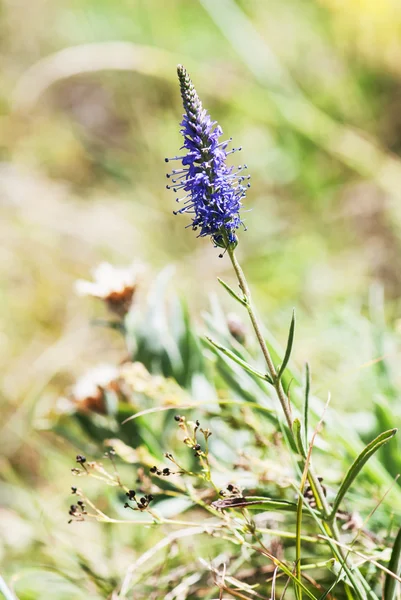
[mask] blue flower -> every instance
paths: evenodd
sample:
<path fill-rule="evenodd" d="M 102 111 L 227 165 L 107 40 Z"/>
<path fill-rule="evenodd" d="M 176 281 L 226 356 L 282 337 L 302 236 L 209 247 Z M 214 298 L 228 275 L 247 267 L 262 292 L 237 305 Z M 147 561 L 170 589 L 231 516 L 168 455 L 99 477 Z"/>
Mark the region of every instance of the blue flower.
<path fill-rule="evenodd" d="M 225 248 L 229 245 L 236 245 L 237 239 L 235 232 L 242 223 L 239 213 L 246 189 L 250 184 L 242 185 L 251 178 L 242 174 L 247 165 L 239 166 L 235 171 L 234 167 L 225 165 L 227 156 L 241 148 L 226 151 L 230 140 L 219 142 L 222 130 L 203 107 L 186 69 L 180 64 L 177 69 L 183 104 L 185 112 L 181 124 L 181 132 L 184 138 L 184 144 L 181 149 L 187 150 L 187 154 L 164 160 L 180 160 L 183 168 L 175 169 L 166 177 L 171 178 L 173 185 L 166 187 L 175 191 L 181 190 L 185 194 L 176 200 L 183 203 L 183 207 L 173 214 L 189 213 L 192 217 L 191 227 L 195 231 L 199 231 L 199 237 L 210 236 L 216 246 Z"/>

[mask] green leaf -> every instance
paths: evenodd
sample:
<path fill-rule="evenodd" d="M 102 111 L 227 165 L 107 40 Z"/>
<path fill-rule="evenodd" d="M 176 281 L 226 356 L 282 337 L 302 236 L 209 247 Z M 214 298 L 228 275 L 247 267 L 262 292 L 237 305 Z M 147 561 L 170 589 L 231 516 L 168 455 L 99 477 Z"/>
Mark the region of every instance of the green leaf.
<path fill-rule="evenodd" d="M 309 442 L 308 441 L 308 431 L 309 409 L 309 404 L 310 382 L 310 370 L 309 365 L 310 364 L 306 363 L 306 376 L 305 391 L 304 414 L 304 439 L 305 447 L 308 447 Z"/>
<path fill-rule="evenodd" d="M 268 375 L 257 370 L 242 359 L 233 352 L 227 348 L 218 343 L 206 335 L 206 340 L 214 347 L 218 349 L 221 353 L 230 358 L 242 367 L 246 371 L 249 373 L 273 384 L 272 379 Z"/>
<path fill-rule="evenodd" d="M 400 528 L 396 537 L 388 567 L 391 572 L 399 576 L 401 575 L 401 528 Z M 384 600 L 395 600 L 397 596 L 397 592 L 398 586 L 397 580 L 388 573 L 387 572 L 386 576 L 384 588 Z"/>
<path fill-rule="evenodd" d="M 226 283 L 222 280 L 223 279 L 218 278 L 219 283 L 223 286 L 226 291 L 237 301 L 244 306 L 247 306 L 247 301 L 239 297 L 235 291 Z"/>
<path fill-rule="evenodd" d="M 401 471 L 401 458 L 399 445 L 395 444 L 390 444 L 382 449 L 380 453 L 380 460 L 392 477 L 396 477 Z M 394 416 L 392 406 L 388 398 L 382 397 L 375 400 L 375 413 L 378 425 L 376 430 L 386 430 L 391 428 L 394 422 Z"/>
<path fill-rule="evenodd" d="M 218 500 L 212 503 L 212 507 L 221 510 L 240 508 L 257 509 L 268 511 L 283 511 L 296 512 L 297 504 L 293 502 L 256 496 L 248 496 L 244 497 L 237 497 Z"/>
<path fill-rule="evenodd" d="M 306 459 L 306 452 L 303 441 L 301 431 L 301 423 L 300 421 L 297 417 L 293 422 L 293 430 L 296 446 L 297 446 L 297 450 L 302 457 Z"/>
<path fill-rule="evenodd" d="M 381 434 L 369 443 L 355 460 L 349 469 L 341 485 L 334 502 L 332 512 L 329 518 L 334 518 L 341 502 L 349 488 L 365 464 L 369 459 L 380 447 L 391 439 L 396 433 L 398 429 L 391 429 Z"/>
<path fill-rule="evenodd" d="M 287 345 L 283 362 L 279 370 L 277 375 L 278 379 L 280 379 L 287 365 L 290 358 L 293 344 L 295 328 L 295 310 L 293 310 L 292 320 L 291 321 L 288 338 Z"/>

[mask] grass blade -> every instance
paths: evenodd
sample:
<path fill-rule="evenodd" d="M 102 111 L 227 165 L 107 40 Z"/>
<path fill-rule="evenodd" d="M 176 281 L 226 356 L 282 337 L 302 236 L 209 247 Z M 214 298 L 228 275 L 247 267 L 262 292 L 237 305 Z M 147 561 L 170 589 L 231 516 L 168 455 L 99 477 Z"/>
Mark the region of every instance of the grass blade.
<path fill-rule="evenodd" d="M 301 431 L 301 423 L 300 421 L 297 417 L 293 422 L 293 430 L 296 446 L 299 453 L 303 458 L 306 458 L 306 452 L 303 441 Z"/>
<path fill-rule="evenodd" d="M 306 363 L 306 374 L 305 391 L 304 414 L 304 439 L 305 447 L 308 447 L 308 429 L 309 405 L 310 383 L 310 370 L 309 365 L 310 364 Z"/>
<path fill-rule="evenodd" d="M 388 567 L 390 571 L 397 575 L 401 575 L 401 528 L 400 528 L 397 535 L 393 548 L 391 556 Z M 397 589 L 399 585 L 394 577 L 387 573 L 385 581 L 384 590 L 384 600 L 395 600 L 397 596 Z"/>
<path fill-rule="evenodd" d="M 338 509 L 341 502 L 349 488 L 365 464 L 369 459 L 380 447 L 391 439 L 396 433 L 398 429 L 391 429 L 381 434 L 369 443 L 355 460 L 349 469 L 341 485 L 334 502 L 332 512 L 329 518 L 333 519 Z"/>
<path fill-rule="evenodd" d="M 288 338 L 287 345 L 283 362 L 279 369 L 277 377 L 280 379 L 287 365 L 290 358 L 293 344 L 295 329 L 295 309 L 293 312 L 290 326 Z"/>

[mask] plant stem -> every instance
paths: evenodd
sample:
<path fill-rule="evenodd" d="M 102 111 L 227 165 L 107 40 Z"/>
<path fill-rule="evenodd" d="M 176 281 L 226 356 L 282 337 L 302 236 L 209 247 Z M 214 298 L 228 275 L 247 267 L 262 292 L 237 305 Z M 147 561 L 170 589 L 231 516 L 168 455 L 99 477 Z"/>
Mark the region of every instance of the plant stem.
<path fill-rule="evenodd" d="M 264 338 L 259 324 L 252 304 L 250 291 L 244 274 L 233 249 L 229 247 L 227 248 L 232 264 L 237 276 L 240 287 L 244 295 L 247 310 L 249 315 L 256 335 L 267 365 L 268 366 L 269 374 L 272 378 L 277 395 L 285 415 L 289 429 L 292 431 L 292 418 L 288 399 L 285 393 L 280 380 L 277 376 L 277 372 L 273 361 Z"/>
<path fill-rule="evenodd" d="M 241 289 L 244 295 L 244 299 L 247 310 L 260 346 L 268 367 L 270 377 L 273 381 L 274 387 L 283 410 L 290 433 L 293 437 L 291 412 L 289 399 L 284 390 L 280 380 L 277 376 L 277 371 L 262 333 L 252 302 L 250 290 L 243 271 L 236 257 L 234 249 L 228 245 L 227 249 Z M 331 511 L 319 481 L 310 467 L 308 470 L 308 477 L 319 508 L 324 512 L 325 516 L 329 515 Z"/>
<path fill-rule="evenodd" d="M 234 249 L 227 241 L 226 248 L 238 280 L 239 285 L 244 297 L 243 299 L 268 368 L 269 374 L 272 380 L 279 401 L 283 410 L 292 440 L 295 442 L 293 432 L 293 424 L 289 399 L 284 390 L 280 379 L 277 375 L 277 371 L 266 343 L 252 303 L 250 290 L 243 271 L 237 259 Z M 317 504 L 317 508 L 322 512 L 324 517 L 322 525 L 329 537 L 339 542 L 339 533 L 335 521 L 331 522 L 325 521 L 331 515 L 331 510 L 321 485 L 311 466 L 308 466 L 307 476 Z M 366 596 L 366 583 L 359 571 L 349 564 L 346 554 L 340 549 L 332 548 L 335 556 L 342 562 L 344 570 L 353 586 L 360 600 L 365 600 Z M 361 584 L 365 589 L 361 591 Z"/>

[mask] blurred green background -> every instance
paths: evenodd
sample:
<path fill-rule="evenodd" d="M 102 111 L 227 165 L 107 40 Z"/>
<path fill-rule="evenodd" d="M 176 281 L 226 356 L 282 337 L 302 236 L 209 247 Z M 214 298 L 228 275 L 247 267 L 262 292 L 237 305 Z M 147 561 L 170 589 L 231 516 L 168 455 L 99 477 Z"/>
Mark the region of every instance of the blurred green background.
<path fill-rule="evenodd" d="M 253 179 L 244 210 L 248 231 L 241 234 L 239 252 L 263 317 L 278 338 L 284 340 L 292 307 L 297 308 L 298 326 L 294 357 L 298 366 L 310 360 L 318 387 L 324 394 L 331 389 L 335 408 L 369 412 L 381 391 L 373 383 L 371 361 L 385 355 L 396 387 L 399 382 L 399 353 L 401 265 L 401 6 L 398 0 L 208 0 L 50 0 L 3 0 L 0 13 L 0 236 L 0 285 L 1 443 L 0 474 L 4 484 L 0 512 L 0 561 L 7 576 L 23 577 L 21 567 L 35 568 L 58 547 L 58 561 L 68 573 L 71 549 L 78 544 L 96 561 L 101 533 L 95 524 L 88 535 L 66 525 L 66 477 L 74 453 L 64 440 L 48 432 L 49 413 L 68 384 L 99 360 L 120 360 L 124 350 L 116 336 L 90 326 L 94 305 L 74 296 L 73 283 L 103 260 L 122 265 L 137 259 L 145 263 L 152 275 L 170 263 L 176 266 L 172 286 L 188 299 L 194 320 L 202 327 L 201 314 L 217 289 L 216 276 L 233 281 L 227 258 L 221 260 L 209 241 L 196 239 L 184 217 L 173 217 L 174 195 L 166 190 L 164 157 L 174 155 L 181 144 L 178 124 L 182 111 L 175 72 L 177 61 L 187 66 L 205 106 L 243 152 L 234 156 L 247 164 Z M 383 320 L 382 297 L 385 301 L 384 315 L 395 334 L 379 348 L 372 333 L 372 320 Z"/>

